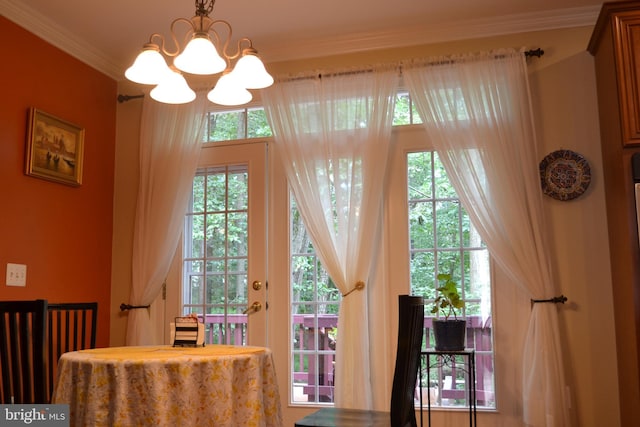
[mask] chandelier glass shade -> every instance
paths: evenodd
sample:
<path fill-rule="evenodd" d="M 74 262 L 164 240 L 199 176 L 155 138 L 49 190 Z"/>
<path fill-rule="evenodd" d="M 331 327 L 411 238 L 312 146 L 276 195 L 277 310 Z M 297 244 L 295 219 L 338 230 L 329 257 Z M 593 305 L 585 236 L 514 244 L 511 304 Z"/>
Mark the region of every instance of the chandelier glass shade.
<path fill-rule="evenodd" d="M 152 98 L 159 102 L 173 104 L 179 104 L 191 102 L 196 99 L 196 94 L 188 85 L 184 77 L 180 73 L 169 71 L 157 85 L 151 90 L 150 95 Z"/>
<path fill-rule="evenodd" d="M 208 93 L 207 97 L 211 102 L 222 105 L 227 105 L 229 106 L 245 104 L 251 101 L 252 97 L 251 93 L 238 81 L 237 77 L 232 73 L 223 74 L 214 88 Z"/>
<path fill-rule="evenodd" d="M 175 19 L 171 24 L 170 31 L 174 49 L 167 48 L 164 36 L 157 33 L 152 34 L 132 64 L 125 72 L 125 77 L 136 83 L 157 86 L 151 90 L 150 95 L 156 101 L 166 103 L 179 104 L 193 101 L 196 95 L 187 82 L 183 73 L 201 76 L 211 76 L 222 73 L 207 97 L 212 103 L 230 106 L 246 104 L 252 100 L 252 94 L 247 89 L 261 89 L 272 85 L 274 81 L 253 47 L 251 40 L 245 37 L 238 40 L 235 51 L 230 53 L 229 48 L 232 38 L 232 27 L 227 21 L 210 19 L 209 15 L 213 8 L 215 0 L 196 0 L 196 15 L 190 19 L 182 18 Z M 182 47 L 178 41 L 179 37 L 187 42 Z M 171 60 L 171 65 L 167 65 L 167 60 Z"/>

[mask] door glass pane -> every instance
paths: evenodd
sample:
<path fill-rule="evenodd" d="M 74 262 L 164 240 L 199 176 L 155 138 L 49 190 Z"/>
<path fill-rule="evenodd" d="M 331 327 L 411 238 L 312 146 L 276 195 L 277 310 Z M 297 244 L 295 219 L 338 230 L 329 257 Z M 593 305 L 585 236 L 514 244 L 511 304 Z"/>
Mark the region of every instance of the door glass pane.
<path fill-rule="evenodd" d="M 205 343 L 246 345 L 247 316 L 241 312 L 247 307 L 248 257 L 248 172 L 246 164 L 199 169 L 193 182 L 190 210 L 186 215 L 184 237 L 183 283 L 189 286 L 183 286 L 183 314 L 197 313 L 205 324 Z"/>

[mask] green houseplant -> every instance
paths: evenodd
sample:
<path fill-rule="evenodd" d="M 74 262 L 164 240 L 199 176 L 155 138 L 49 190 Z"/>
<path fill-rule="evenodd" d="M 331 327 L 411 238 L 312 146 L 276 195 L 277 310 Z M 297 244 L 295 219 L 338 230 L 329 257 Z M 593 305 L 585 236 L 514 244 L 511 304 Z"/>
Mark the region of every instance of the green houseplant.
<path fill-rule="evenodd" d="M 436 290 L 438 294 L 434 302 L 430 313 L 435 314 L 443 317 L 433 319 L 433 327 L 435 342 L 435 349 L 438 351 L 462 351 L 465 347 L 466 325 L 466 320 L 457 318 L 459 311 L 465 307 L 465 302 L 461 297 L 458 291 L 458 287 L 451 274 L 443 273 L 437 275 L 440 285 Z"/>

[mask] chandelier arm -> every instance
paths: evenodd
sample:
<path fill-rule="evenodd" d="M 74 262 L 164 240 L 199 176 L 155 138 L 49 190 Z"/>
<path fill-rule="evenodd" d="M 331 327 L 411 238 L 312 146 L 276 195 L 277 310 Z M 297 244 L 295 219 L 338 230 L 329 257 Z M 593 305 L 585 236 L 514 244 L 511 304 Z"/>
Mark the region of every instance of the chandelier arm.
<path fill-rule="evenodd" d="M 164 50 L 165 39 L 163 35 L 159 33 L 154 33 L 150 35 L 148 44 L 156 45 L 159 49 Z"/>
<path fill-rule="evenodd" d="M 212 42 L 216 48 L 217 50 L 219 45 L 220 47 L 221 42 L 221 40 L 220 36 L 217 31 L 213 28 L 209 28 L 208 33 L 211 37 L 212 38 Z"/>
<path fill-rule="evenodd" d="M 229 58 L 234 59 L 235 59 L 239 57 L 245 50 L 249 49 L 253 49 L 252 41 L 248 37 L 244 37 L 240 39 L 239 39 L 237 43 L 237 50 L 235 54 L 231 57 Z M 242 44 L 243 42 L 247 42 L 249 46 L 245 49 L 242 48 Z"/>
<path fill-rule="evenodd" d="M 182 50 L 176 34 L 176 24 L 183 23 L 189 26 L 185 33 L 185 41 L 184 45 L 186 45 L 186 41 L 188 37 L 194 33 L 195 29 L 193 24 L 191 20 L 184 18 L 176 18 L 171 24 L 170 29 L 171 37 L 175 50 L 169 50 L 165 45 L 165 39 L 161 35 L 162 41 L 161 49 L 164 54 L 170 57 L 174 57 L 178 55 Z"/>
<path fill-rule="evenodd" d="M 227 66 L 230 67 L 231 66 L 230 61 L 236 58 L 238 55 L 233 56 L 228 53 L 228 48 L 231 41 L 233 32 L 230 23 L 225 20 L 219 19 L 213 21 L 209 27 L 210 33 L 215 34 L 216 39 L 219 43 L 222 38 L 219 33 L 214 27 L 218 24 L 222 24 L 226 29 L 226 38 L 223 45 L 219 47 L 221 55 L 227 62 Z"/>

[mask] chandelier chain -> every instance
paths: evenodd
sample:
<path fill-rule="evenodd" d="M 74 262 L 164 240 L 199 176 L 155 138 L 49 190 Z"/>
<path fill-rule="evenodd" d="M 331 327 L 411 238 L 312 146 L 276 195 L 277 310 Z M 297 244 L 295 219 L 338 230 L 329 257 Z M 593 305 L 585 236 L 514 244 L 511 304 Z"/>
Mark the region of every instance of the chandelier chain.
<path fill-rule="evenodd" d="M 196 16 L 207 16 L 212 12 L 215 2 L 215 0 L 195 0 L 196 12 Z"/>

